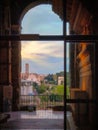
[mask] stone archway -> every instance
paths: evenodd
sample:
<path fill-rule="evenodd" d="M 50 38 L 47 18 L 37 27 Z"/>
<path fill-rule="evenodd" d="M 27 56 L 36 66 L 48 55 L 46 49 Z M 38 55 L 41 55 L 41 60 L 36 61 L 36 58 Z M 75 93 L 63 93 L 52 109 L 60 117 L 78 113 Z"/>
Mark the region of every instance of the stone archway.
<path fill-rule="evenodd" d="M 11 33 L 17 35 L 17 34 L 21 34 L 21 23 L 22 19 L 26 13 L 27 11 L 36 6 L 42 4 L 52 4 L 53 6 L 53 11 L 55 12 L 61 17 L 62 12 L 61 11 L 60 9 L 62 8 L 62 4 L 61 0 L 57 1 L 53 0 L 54 1 L 50 0 L 36 0 L 35 2 L 27 1 L 26 4 L 24 4 L 21 6 L 17 8 L 17 6 L 14 8 L 16 8 L 15 10 L 16 18 L 14 15 L 12 18 Z M 21 49 L 21 45 L 19 40 L 19 42 L 15 41 L 13 41 L 12 44 L 12 78 L 13 94 L 13 103 L 12 107 L 14 111 L 18 110 L 19 108 L 19 98 L 20 92 L 19 94 L 20 86 L 20 80 L 21 64 L 21 53 L 20 55 Z M 13 7 L 11 11 L 12 11 L 13 14 Z"/>

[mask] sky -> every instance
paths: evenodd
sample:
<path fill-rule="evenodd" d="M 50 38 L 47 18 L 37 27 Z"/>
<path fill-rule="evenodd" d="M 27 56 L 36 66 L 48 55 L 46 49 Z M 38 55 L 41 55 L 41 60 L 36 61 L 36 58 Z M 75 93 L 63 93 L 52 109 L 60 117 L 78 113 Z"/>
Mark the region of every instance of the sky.
<path fill-rule="evenodd" d="M 22 41 L 21 55 L 22 57 L 22 72 L 25 72 L 25 64 L 28 63 L 29 65 L 29 71 L 30 73 L 47 74 L 51 74 L 56 73 L 62 71 L 64 71 L 64 45 L 63 41 Z M 59 16 L 52 11 L 52 9 L 51 5 L 39 5 L 29 10 L 24 16 L 21 24 L 22 28 L 21 34 L 32 34 L 49 35 L 62 35 L 63 31 L 63 23 Z M 69 56 L 67 52 L 67 54 L 67 63 L 69 62 L 68 58 Z M 68 71 L 68 66 L 67 69 Z"/>

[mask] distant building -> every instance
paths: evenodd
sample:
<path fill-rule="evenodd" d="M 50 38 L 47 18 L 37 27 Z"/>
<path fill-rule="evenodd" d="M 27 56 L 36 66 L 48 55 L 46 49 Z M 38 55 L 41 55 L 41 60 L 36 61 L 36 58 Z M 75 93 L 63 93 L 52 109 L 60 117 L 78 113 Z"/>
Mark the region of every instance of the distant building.
<path fill-rule="evenodd" d="M 29 64 L 27 62 L 25 65 L 25 73 L 28 74 L 29 74 Z"/>
<path fill-rule="evenodd" d="M 30 73 L 29 70 L 29 65 L 27 62 L 25 65 L 25 72 L 23 73 L 21 73 L 21 90 L 20 94 L 23 95 L 35 95 L 36 93 L 36 91 L 33 87 L 33 83 L 35 82 L 39 85 L 41 85 L 41 81 L 43 81 L 45 76 L 44 74 Z"/>
<path fill-rule="evenodd" d="M 58 85 L 64 85 L 64 76 L 59 76 L 58 79 Z"/>
<path fill-rule="evenodd" d="M 41 83 L 42 80 L 43 82 L 45 75 L 44 74 L 30 73 L 29 70 L 29 64 L 27 62 L 25 65 L 25 73 L 21 73 L 21 80 L 29 80 L 33 82 L 36 82 L 39 86 Z"/>
<path fill-rule="evenodd" d="M 30 80 L 21 80 L 21 95 L 34 95 L 33 88 L 33 82 Z"/>

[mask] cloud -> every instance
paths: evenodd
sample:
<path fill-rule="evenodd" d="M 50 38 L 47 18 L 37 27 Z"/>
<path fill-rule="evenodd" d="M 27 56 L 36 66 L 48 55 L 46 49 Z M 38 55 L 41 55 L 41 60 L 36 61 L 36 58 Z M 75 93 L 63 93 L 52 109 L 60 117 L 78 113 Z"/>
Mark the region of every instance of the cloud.
<path fill-rule="evenodd" d="M 46 70 L 50 71 L 57 68 L 57 69 L 60 68 L 60 65 L 62 69 L 63 68 L 64 56 L 64 51 L 63 51 L 64 49 L 63 42 L 53 42 L 55 41 L 51 42 L 47 41 L 48 42 L 31 41 L 26 41 L 22 42 L 22 48 L 21 52 L 22 60 L 31 61 L 32 61 L 34 67 L 34 64 L 36 64 L 36 67 L 39 68 L 39 67 L 45 69 L 42 71 Z"/>
<path fill-rule="evenodd" d="M 49 56 L 59 58 L 59 57 L 62 58 L 64 57 L 64 47 L 63 42 L 53 42 L 55 41 L 49 42 L 45 42 L 31 41 L 24 41 L 26 42 L 22 42 L 22 48 L 21 52 L 22 58 L 35 60 L 40 59 L 44 59 L 48 57 Z"/>
<path fill-rule="evenodd" d="M 62 41 L 26 41 L 22 41 L 21 55 L 22 57 L 22 70 L 24 69 L 23 67 L 25 63 L 29 63 L 30 67 L 30 72 L 45 73 L 53 73 L 58 72 L 64 70 L 64 42 Z M 27 12 L 22 21 L 22 34 L 32 34 L 49 35 L 62 35 L 63 31 L 63 23 L 59 17 L 59 16 L 55 14 L 52 10 L 52 9 L 51 5 L 41 5 L 33 8 Z M 67 54 L 67 58 L 69 57 L 69 53 L 68 48 L 70 46 L 67 46 L 67 50 L 65 53 Z"/>

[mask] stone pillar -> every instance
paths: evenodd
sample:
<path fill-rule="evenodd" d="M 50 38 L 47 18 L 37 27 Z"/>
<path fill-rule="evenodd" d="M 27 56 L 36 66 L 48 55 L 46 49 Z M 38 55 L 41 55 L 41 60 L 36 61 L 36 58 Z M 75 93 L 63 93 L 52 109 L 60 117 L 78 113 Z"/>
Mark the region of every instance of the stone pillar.
<path fill-rule="evenodd" d="M 21 63 L 20 65 L 21 61 L 21 46 L 20 41 L 12 41 L 12 79 L 13 93 L 13 102 L 12 109 L 13 111 L 17 111 L 19 108 L 19 102 L 20 88 L 20 77 Z M 12 25 L 11 29 L 12 27 L 12 34 L 20 34 L 20 26 L 18 25 Z"/>
<path fill-rule="evenodd" d="M 70 60 L 69 64 L 70 62 L 70 88 L 79 88 L 79 77 L 77 63 L 76 59 L 77 53 L 77 44 L 75 43 L 70 43 L 69 54 L 70 52 L 69 62 Z"/>
<path fill-rule="evenodd" d="M 3 17 L 3 10 L 2 12 L 3 8 L 2 5 L 2 1 L 0 1 L 0 35 L 2 35 L 3 26 L 2 28 L 3 24 L 3 21 L 2 23 Z"/>
<path fill-rule="evenodd" d="M 93 75 L 94 77 L 94 61 L 95 63 L 94 55 L 95 51 L 94 53 L 94 44 L 90 43 L 81 42 L 79 45 L 80 50 L 77 56 L 77 60 L 79 60 L 78 66 L 79 70 L 79 78 L 80 82 L 79 83 L 79 87 L 81 90 L 82 91 L 86 91 L 88 95 L 88 99 L 94 99 L 95 96 L 94 95 L 95 91 L 94 93 L 95 89 L 94 91 L 95 88 L 93 80 L 94 79 Z M 89 106 L 88 115 L 90 124 L 92 124 L 93 126 L 95 114 L 95 104 L 89 102 Z M 89 28 L 90 24 L 89 26 L 85 25 L 84 29 L 82 34 L 84 35 L 88 35 L 92 33 L 89 30 Z"/>
<path fill-rule="evenodd" d="M 11 83 L 12 85 L 11 79 L 12 81 L 11 68 L 11 42 L 7 40 L 3 41 L 0 41 L 0 111 L 5 112 L 4 110 L 4 106 L 5 100 L 8 100 L 9 98 L 10 102 L 12 102 L 11 98 L 12 92 L 12 90 L 10 90 L 10 86 L 12 89 Z M 7 3 L 3 5 L 3 3 L 4 2 L 0 1 L 0 35 L 10 35 L 10 11 L 9 4 Z M 8 93 L 10 97 L 10 100 L 9 97 L 7 95 Z M 6 92 L 5 94 L 5 90 L 6 88 Z M 6 106 L 5 106 L 6 108 L 8 107 Z"/>
<path fill-rule="evenodd" d="M 69 48 L 69 59 L 70 63 L 69 61 L 70 65 L 69 63 L 70 70 L 69 68 L 70 72 L 70 88 L 79 88 L 79 78 L 78 65 L 78 61 L 76 59 L 78 51 L 78 44 L 76 43 L 70 43 Z M 74 31 L 71 31 L 70 34 L 73 35 L 75 34 Z"/>
<path fill-rule="evenodd" d="M 78 62 L 79 79 L 80 80 L 79 84 L 79 88 L 84 91 L 87 91 L 89 95 L 89 98 L 92 98 L 92 76 L 91 61 L 91 56 L 90 51 L 91 51 L 90 49 L 91 43 L 88 43 L 82 42 L 78 44 L 78 53 L 76 59 Z M 89 35 L 89 32 L 88 27 L 86 24 L 83 29 L 83 30 L 82 34 L 85 35 Z M 93 50 L 92 50 L 93 52 L 95 51 Z"/>

